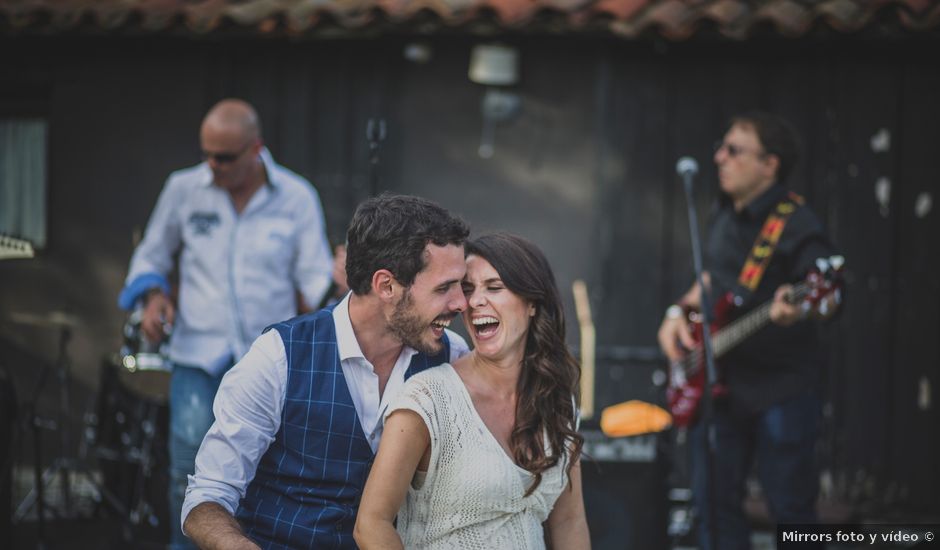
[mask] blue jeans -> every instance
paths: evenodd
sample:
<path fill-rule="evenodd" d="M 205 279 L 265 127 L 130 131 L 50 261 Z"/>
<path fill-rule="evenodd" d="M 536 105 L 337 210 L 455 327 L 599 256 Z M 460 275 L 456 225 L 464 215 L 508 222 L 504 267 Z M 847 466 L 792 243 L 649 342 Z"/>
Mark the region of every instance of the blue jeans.
<path fill-rule="evenodd" d="M 176 364 L 173 369 L 170 385 L 169 472 L 170 538 L 170 548 L 175 550 L 192 549 L 196 548 L 192 543 L 181 531 L 180 518 L 187 485 L 187 476 L 194 473 L 195 456 L 205 435 L 215 419 L 212 410 L 212 405 L 222 377 L 225 371 L 217 376 L 212 376 L 199 368 Z"/>
<path fill-rule="evenodd" d="M 818 490 L 818 473 L 815 461 L 815 450 L 821 407 L 817 396 L 807 394 L 786 401 L 759 413 L 747 414 L 717 408 L 714 416 L 717 444 L 712 485 L 715 505 L 713 515 L 716 526 L 717 547 L 721 550 L 750 550 L 750 529 L 743 507 L 747 479 L 753 459 L 757 459 L 757 474 L 773 520 L 777 523 L 816 523 L 815 502 Z M 690 430 L 691 466 L 694 505 L 698 515 L 700 550 L 711 550 L 706 512 L 711 505 L 705 493 L 705 474 L 706 434 L 700 422 Z"/>

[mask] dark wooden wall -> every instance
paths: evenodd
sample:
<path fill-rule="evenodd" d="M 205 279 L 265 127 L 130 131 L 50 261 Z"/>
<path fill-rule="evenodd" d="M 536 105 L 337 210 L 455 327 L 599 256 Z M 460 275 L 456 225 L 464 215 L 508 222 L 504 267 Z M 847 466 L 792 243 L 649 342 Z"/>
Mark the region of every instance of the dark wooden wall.
<path fill-rule="evenodd" d="M 68 310 L 80 319 L 71 348 L 79 386 L 93 394 L 100 356 L 118 350 L 123 317 L 115 303 L 132 249 L 132 234 L 144 224 L 168 172 L 199 161 L 197 130 L 204 111 L 219 98 L 238 95 L 256 104 L 262 116 L 266 141 L 279 161 L 311 179 L 323 200 L 331 236 L 339 239 L 356 203 L 377 189 L 425 195 L 462 214 L 477 229 L 506 229 L 524 234 L 543 247 L 553 263 L 570 312 L 572 279 L 584 278 L 590 287 L 600 346 L 628 354 L 654 351 L 656 329 L 663 309 L 691 282 L 691 265 L 685 199 L 673 171 L 677 157 L 693 154 L 701 164 L 697 204 L 703 219 L 716 195 L 710 149 L 731 113 L 758 106 L 790 117 L 804 137 L 806 156 L 791 180 L 822 218 L 848 260 L 846 308 L 840 318 L 823 329 L 830 343 L 830 367 L 824 375 L 829 403 L 825 455 L 842 487 L 869 487 L 866 498 L 928 503 L 940 487 L 937 404 L 930 400 L 940 385 L 940 299 L 936 208 L 918 217 L 914 205 L 926 192 L 936 203 L 940 186 L 934 165 L 940 142 L 940 71 L 933 55 L 940 43 L 934 36 L 870 40 L 848 37 L 797 40 L 757 39 L 742 43 L 698 41 L 681 44 L 578 38 L 503 37 L 520 50 L 522 112 L 496 129 L 494 158 L 478 158 L 483 88 L 466 78 L 473 38 L 422 37 L 434 54 L 427 64 L 410 63 L 401 54 L 410 37 L 347 41 L 195 40 L 176 38 L 0 38 L 0 111 L 15 110 L 25 96 L 50 119 L 49 244 L 35 260 L 0 263 L 1 312 Z M 47 362 L 54 358 L 55 334 L 3 320 L 0 333 L 5 349 L 26 351 Z M 374 181 L 367 161 L 366 122 L 371 118 L 384 118 L 389 128 Z M 891 181 L 890 203 L 882 207 L 875 198 L 875 182 L 883 176 Z M 871 137 L 884 128 L 892 137 L 889 151 L 873 152 Z M 578 343 L 571 314 L 569 340 Z M 3 360 L 22 363 L 12 350 Z"/>

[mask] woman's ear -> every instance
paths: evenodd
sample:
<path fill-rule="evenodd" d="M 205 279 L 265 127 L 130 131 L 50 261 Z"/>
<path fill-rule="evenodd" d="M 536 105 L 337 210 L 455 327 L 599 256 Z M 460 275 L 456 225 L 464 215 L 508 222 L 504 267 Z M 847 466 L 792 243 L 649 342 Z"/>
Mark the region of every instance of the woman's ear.
<path fill-rule="evenodd" d="M 528 307 L 528 315 L 533 318 L 536 313 L 536 307 L 534 303 L 530 303 Z"/>

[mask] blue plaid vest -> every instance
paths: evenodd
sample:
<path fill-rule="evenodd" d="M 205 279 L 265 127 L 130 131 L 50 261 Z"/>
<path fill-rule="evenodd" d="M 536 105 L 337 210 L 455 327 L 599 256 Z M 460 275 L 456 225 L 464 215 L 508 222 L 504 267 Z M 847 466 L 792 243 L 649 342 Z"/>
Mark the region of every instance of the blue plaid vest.
<path fill-rule="evenodd" d="M 267 327 L 278 331 L 285 345 L 288 373 L 286 393 L 280 427 L 273 442 L 259 462 L 255 477 L 248 487 L 235 515 L 248 535 L 264 549 L 301 548 L 356 549 L 352 533 L 362 491 L 374 457 L 361 426 L 341 367 L 332 312 L 334 306 Z M 450 346 L 445 333 L 443 350 L 432 358 L 420 353 L 414 354 L 404 378 L 449 360 Z"/>

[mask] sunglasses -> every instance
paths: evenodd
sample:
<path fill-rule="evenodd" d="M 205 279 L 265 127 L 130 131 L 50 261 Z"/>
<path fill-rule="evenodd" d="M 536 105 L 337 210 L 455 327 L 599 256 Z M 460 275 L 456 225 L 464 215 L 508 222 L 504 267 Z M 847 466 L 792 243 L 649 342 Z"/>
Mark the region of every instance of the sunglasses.
<path fill-rule="evenodd" d="M 253 143 L 248 143 L 241 151 L 237 152 L 212 153 L 203 150 L 202 155 L 203 159 L 207 161 L 214 160 L 215 163 L 220 164 L 224 164 L 233 163 L 251 147 Z"/>
<path fill-rule="evenodd" d="M 765 152 L 743 148 L 734 144 L 719 140 L 714 143 L 714 152 L 717 153 L 722 150 L 725 150 L 727 154 L 730 158 L 734 158 L 742 154 L 751 153 L 759 157 L 763 157 L 767 154 Z"/>

